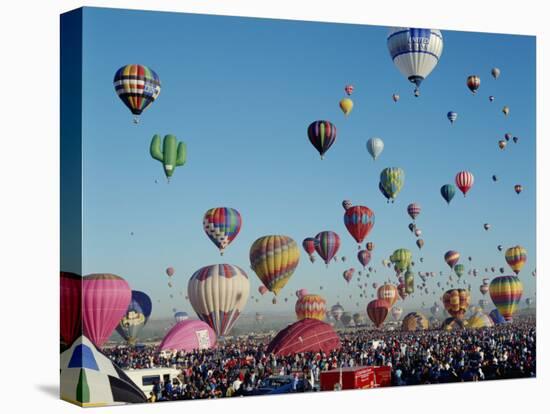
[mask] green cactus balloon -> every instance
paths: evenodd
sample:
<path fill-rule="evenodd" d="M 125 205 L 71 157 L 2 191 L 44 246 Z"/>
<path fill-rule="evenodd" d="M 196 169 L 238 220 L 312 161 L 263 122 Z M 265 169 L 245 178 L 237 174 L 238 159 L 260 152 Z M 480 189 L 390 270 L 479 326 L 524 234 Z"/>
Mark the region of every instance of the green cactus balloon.
<path fill-rule="evenodd" d="M 155 134 L 151 142 L 150 149 L 150 153 L 153 158 L 159 161 L 163 164 L 164 171 L 168 181 L 173 174 L 176 167 L 183 166 L 186 161 L 186 145 L 183 141 L 178 143 L 176 136 L 170 134 L 165 136 L 161 147 L 161 135 Z"/>

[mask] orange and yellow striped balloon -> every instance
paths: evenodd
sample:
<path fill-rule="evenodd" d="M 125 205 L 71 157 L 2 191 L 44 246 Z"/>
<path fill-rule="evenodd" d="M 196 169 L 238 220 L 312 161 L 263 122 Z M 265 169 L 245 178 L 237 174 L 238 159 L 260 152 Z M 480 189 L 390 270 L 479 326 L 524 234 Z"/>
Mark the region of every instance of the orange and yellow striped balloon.
<path fill-rule="evenodd" d="M 282 235 L 269 235 L 257 239 L 251 246 L 249 255 L 251 267 L 267 289 L 277 295 L 280 290 L 284 287 L 294 272 L 299 262 L 300 255 L 300 251 L 297 244 L 292 238 Z"/>
<path fill-rule="evenodd" d="M 307 319 L 316 319 L 322 321 L 325 319 L 326 311 L 326 302 L 324 298 L 319 295 L 313 294 L 308 294 L 300 297 L 297 301 L 295 306 L 295 310 L 298 320 Z"/>
<path fill-rule="evenodd" d="M 526 249 L 518 245 L 505 250 L 505 257 L 506 261 L 511 268 L 515 272 L 516 276 L 520 272 L 527 260 L 527 254 Z"/>
<path fill-rule="evenodd" d="M 442 301 L 447 312 L 454 318 L 463 319 L 466 312 L 470 304 L 470 291 L 463 289 L 452 289 L 445 292 L 443 296 Z"/>
<path fill-rule="evenodd" d="M 386 300 L 390 303 L 390 307 L 392 307 L 398 299 L 398 294 L 397 287 L 392 284 L 386 283 L 385 284 L 379 287 L 377 291 L 377 295 L 378 299 Z"/>

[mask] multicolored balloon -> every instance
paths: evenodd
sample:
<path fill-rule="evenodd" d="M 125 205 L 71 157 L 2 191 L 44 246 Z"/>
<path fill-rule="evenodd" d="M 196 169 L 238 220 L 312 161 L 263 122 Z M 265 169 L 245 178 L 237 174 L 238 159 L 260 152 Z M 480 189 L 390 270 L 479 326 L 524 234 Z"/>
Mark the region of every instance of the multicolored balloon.
<path fill-rule="evenodd" d="M 262 282 L 268 289 L 276 295 L 286 284 L 294 272 L 299 262 L 300 256 L 300 252 L 296 243 L 292 238 L 282 235 L 269 235 L 257 239 L 251 246 L 249 255 L 251 267 Z"/>
<path fill-rule="evenodd" d="M 460 255 L 457 251 L 451 250 L 445 253 L 444 257 L 445 261 L 452 270 L 454 267 L 458 262 L 460 258 Z"/>
<path fill-rule="evenodd" d="M 161 83 L 157 74 L 151 69 L 143 65 L 137 64 L 129 64 L 118 69 L 114 76 L 113 85 L 118 96 L 135 117 L 133 122 L 138 124 L 141 113 L 156 100 L 160 93 L 161 89 Z"/>
<path fill-rule="evenodd" d="M 359 245 L 368 235 L 372 229 L 375 223 L 375 216 L 373 211 L 369 208 L 365 206 L 354 206 L 346 209 L 344 216 L 344 223 L 347 229 Z"/>
<path fill-rule="evenodd" d="M 308 237 L 303 240 L 302 245 L 309 257 L 311 262 L 313 262 L 314 255 L 316 250 L 315 246 L 316 244 L 316 239 L 311 237 Z"/>
<path fill-rule="evenodd" d="M 454 318 L 462 320 L 470 304 L 471 295 L 469 291 L 464 289 L 452 289 L 445 292 L 442 299 L 443 304 L 446 311 Z"/>
<path fill-rule="evenodd" d="M 335 126 L 329 121 L 322 120 L 318 120 L 310 124 L 307 131 L 308 137 L 311 143 L 317 150 L 320 153 L 321 159 L 324 159 L 324 155 L 328 150 L 332 146 L 336 140 L 337 134 L 337 130 Z"/>
<path fill-rule="evenodd" d="M 413 332 L 411 331 L 423 330 L 428 329 L 429 325 L 428 319 L 422 314 L 418 312 L 411 312 L 404 317 L 402 322 L 401 329 L 404 331 Z"/>
<path fill-rule="evenodd" d="M 126 313 L 117 325 L 116 330 L 122 338 L 126 340 L 131 345 L 135 345 L 137 341 L 139 332 L 140 332 L 147 322 L 152 311 L 152 303 L 150 297 L 142 291 L 132 291 L 131 300 Z"/>
<path fill-rule="evenodd" d="M 527 261 L 527 253 L 526 249 L 518 245 L 507 249 L 505 253 L 505 257 L 506 261 L 517 276 Z"/>
<path fill-rule="evenodd" d="M 346 94 L 350 97 L 354 90 L 354 86 L 351 84 L 347 84 L 344 89 Z"/>
<path fill-rule="evenodd" d="M 489 287 L 490 291 L 490 295 L 492 300 L 499 312 L 506 321 L 511 321 L 514 314 L 517 310 L 523 293 L 523 284 L 517 276 L 501 276 L 493 279 Z"/>
<path fill-rule="evenodd" d="M 296 315 L 298 320 L 307 319 L 305 318 L 315 319 L 323 321 L 325 319 L 326 309 L 326 302 L 324 298 L 319 295 L 312 294 L 308 294 L 300 297 L 296 302 L 295 309 Z"/>
<path fill-rule="evenodd" d="M 215 331 L 217 336 L 224 336 L 229 333 L 241 314 L 247 302 L 249 296 L 250 284 L 247 274 L 240 267 L 229 264 L 216 264 L 200 268 L 192 275 L 188 283 L 188 296 L 191 304 L 198 317 L 209 325 Z"/>
<path fill-rule="evenodd" d="M 318 254 L 324 261 L 327 266 L 337 253 L 340 247 L 340 238 L 337 233 L 330 231 L 322 231 L 315 236 L 316 242 L 317 242 L 315 247 Z"/>
<path fill-rule="evenodd" d="M 470 75 L 467 79 L 467 83 L 466 81 L 467 86 L 473 94 L 476 94 L 480 86 L 480 77 L 476 75 Z"/>
<path fill-rule="evenodd" d="M 412 203 L 407 206 L 407 212 L 412 219 L 414 221 L 419 215 L 421 211 L 421 206 L 417 203 Z"/>
<path fill-rule="evenodd" d="M 242 223 L 241 214 L 235 209 L 227 207 L 210 208 L 205 214 L 203 220 L 203 228 L 206 234 L 219 250 L 221 255 L 223 255 L 225 248 L 236 238 L 240 231 Z"/>
<path fill-rule="evenodd" d="M 383 285 L 379 287 L 377 291 L 377 295 L 378 299 L 386 300 L 389 304 L 391 308 L 394 304 L 395 304 L 398 299 L 398 293 L 397 288 L 395 285 L 388 283 L 384 283 Z"/>

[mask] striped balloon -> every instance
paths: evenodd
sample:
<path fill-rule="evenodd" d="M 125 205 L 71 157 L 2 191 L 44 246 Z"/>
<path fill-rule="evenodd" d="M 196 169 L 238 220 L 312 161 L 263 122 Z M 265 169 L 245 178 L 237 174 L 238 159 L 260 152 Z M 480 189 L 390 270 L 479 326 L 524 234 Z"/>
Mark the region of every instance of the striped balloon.
<path fill-rule="evenodd" d="M 518 245 L 505 250 L 505 257 L 506 261 L 516 275 L 520 272 L 527 260 L 527 254 L 526 249 Z"/>
<path fill-rule="evenodd" d="M 228 334 L 241 314 L 248 300 L 250 285 L 248 277 L 244 270 L 236 266 L 228 264 L 217 264 L 200 268 L 190 278 L 188 284 L 188 296 L 191 304 L 198 317 L 205 322 L 216 332 L 217 336 L 223 336 Z"/>
<path fill-rule="evenodd" d="M 337 253 L 340 247 L 340 238 L 337 233 L 330 231 L 324 231 L 317 234 L 315 238 L 317 241 L 316 250 L 319 255 L 324 261 L 327 266 Z"/>
<path fill-rule="evenodd" d="M 402 323 L 402 330 L 406 331 L 410 331 L 423 330 L 428 329 L 429 325 L 428 319 L 422 314 L 418 312 L 411 312 L 404 317 Z"/>
<path fill-rule="evenodd" d="M 460 258 L 460 254 L 456 251 L 452 250 L 445 252 L 444 259 L 447 264 L 448 264 L 451 269 L 453 269 L 455 265 L 456 265 Z"/>
<path fill-rule="evenodd" d="M 325 319 L 326 311 L 326 302 L 324 298 L 319 295 L 313 294 L 302 295 L 296 302 L 295 309 L 298 321 L 306 318 L 315 319 L 323 321 Z"/>
<path fill-rule="evenodd" d="M 251 267 L 265 286 L 276 295 L 286 284 L 294 272 L 299 262 L 300 256 L 300 252 L 296 243 L 292 238 L 282 235 L 269 235 L 257 239 L 252 245 L 250 249 L 249 255 Z"/>
<path fill-rule="evenodd" d="M 474 177 L 472 173 L 467 171 L 462 171 L 456 174 L 455 181 L 457 186 L 466 197 L 466 193 L 470 190 L 474 183 Z"/>
<path fill-rule="evenodd" d="M 311 237 L 308 237 L 303 240 L 302 245 L 302 246 L 310 258 L 314 255 L 315 251 L 316 239 Z"/>
<path fill-rule="evenodd" d="M 363 241 L 368 235 L 372 229 L 375 223 L 375 216 L 372 210 L 365 206 L 354 206 L 346 209 L 344 216 L 344 223 L 349 232 L 356 241 L 358 243 L 362 243 Z"/>
<path fill-rule="evenodd" d="M 385 300 L 377 299 L 370 302 L 367 306 L 367 314 L 371 320 L 375 325 L 378 328 L 383 324 L 389 312 L 391 307 L 389 302 Z"/>
<path fill-rule="evenodd" d="M 389 303 L 390 307 L 391 307 L 395 304 L 398 299 L 398 294 L 397 287 L 392 284 L 386 283 L 379 287 L 377 291 L 377 295 L 378 299 L 385 300 Z"/>
<path fill-rule="evenodd" d="M 403 170 L 401 168 L 389 167 L 381 171 L 380 178 L 380 183 L 385 192 L 389 196 L 389 200 L 393 202 L 401 190 L 404 184 L 405 175 Z"/>
<path fill-rule="evenodd" d="M 494 325 L 494 323 L 490 316 L 482 312 L 476 312 L 468 321 L 468 328 L 475 329 L 486 328 L 495 326 Z"/>
<path fill-rule="evenodd" d="M 324 155 L 333 144 L 336 141 L 337 131 L 336 127 L 330 122 L 325 120 L 319 120 L 310 124 L 307 131 L 308 137 L 311 143 L 317 150 L 320 154 L 322 160 L 324 157 Z"/>
<path fill-rule="evenodd" d="M 467 79 L 467 86 L 473 94 L 476 94 L 480 86 L 480 77 L 476 75 L 470 75 Z"/>
<path fill-rule="evenodd" d="M 510 321 L 517 310 L 523 293 L 523 285 L 517 276 L 501 276 L 492 280 L 489 288 L 489 292 L 492 300 L 499 312 L 504 318 L 506 321 Z"/>
<path fill-rule="evenodd" d="M 463 289 L 452 289 L 445 292 L 442 299 L 443 304 L 446 311 L 454 318 L 463 319 L 466 312 L 470 304 L 470 291 Z"/>
<path fill-rule="evenodd" d="M 419 215 L 421 211 L 421 207 L 419 204 L 415 203 L 408 204 L 407 211 L 410 217 L 414 220 L 415 220 L 418 215 Z"/>
<path fill-rule="evenodd" d="M 242 222 L 240 213 L 236 209 L 225 207 L 210 208 L 205 214 L 203 220 L 203 229 L 212 242 L 217 246 L 220 251 L 221 256 L 225 249 L 237 236 L 241 228 Z"/>
<path fill-rule="evenodd" d="M 143 65 L 135 64 L 130 64 L 119 68 L 115 74 L 113 82 L 115 90 L 118 96 L 134 115 L 138 116 L 159 96 L 161 88 L 160 80 L 157 74 L 151 69 Z"/>
<path fill-rule="evenodd" d="M 453 111 L 449 111 L 447 114 L 447 117 L 451 124 L 451 125 L 454 124 L 454 123 L 458 117 L 458 115 L 457 113 Z"/>

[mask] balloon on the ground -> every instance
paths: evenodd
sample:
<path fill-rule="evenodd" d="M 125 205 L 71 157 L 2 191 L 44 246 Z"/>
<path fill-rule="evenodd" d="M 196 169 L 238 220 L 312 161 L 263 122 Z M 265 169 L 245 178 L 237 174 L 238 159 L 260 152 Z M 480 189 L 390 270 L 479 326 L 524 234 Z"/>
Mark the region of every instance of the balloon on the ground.
<path fill-rule="evenodd" d="M 147 322 L 152 312 L 152 302 L 150 298 L 146 293 L 139 291 L 132 291 L 132 297 L 126 313 L 117 325 L 116 329 L 120 336 L 124 339 L 131 345 L 136 344 L 139 332 L 140 332 Z"/>
<path fill-rule="evenodd" d="M 203 350 L 210 349 L 215 347 L 217 338 L 215 332 L 208 324 L 203 321 L 197 320 L 184 320 L 179 322 L 170 329 L 161 342 L 158 348 L 161 352 L 163 350 L 176 351 L 191 352 L 195 350 Z"/>
<path fill-rule="evenodd" d="M 337 303 L 337 304 L 332 306 L 330 312 L 330 313 L 334 320 L 339 321 L 341 317 L 344 312 L 344 308 L 339 304 L 341 303 Z"/>
<path fill-rule="evenodd" d="M 326 302 L 324 298 L 319 295 L 313 294 L 307 294 L 302 296 L 296 301 L 295 308 L 296 315 L 298 320 L 307 319 L 305 318 L 315 319 L 323 321 L 325 318 L 326 310 Z"/>
<path fill-rule="evenodd" d="M 404 317 L 402 321 L 401 328 L 404 331 L 410 332 L 420 330 L 424 330 L 428 329 L 429 325 L 428 319 L 422 314 L 418 312 L 411 312 Z"/>
<path fill-rule="evenodd" d="M 280 356 L 293 355 L 306 352 L 318 353 L 319 352 L 328 354 L 332 351 L 338 350 L 342 347 L 339 337 L 332 327 L 327 323 L 314 319 L 304 319 L 290 325 L 278 333 L 270 343 L 267 348 L 266 352 Z"/>
<path fill-rule="evenodd" d="M 176 322 L 176 323 L 184 321 L 188 319 L 189 319 L 189 315 L 185 312 L 181 311 L 178 311 L 174 313 L 174 318 Z"/>

